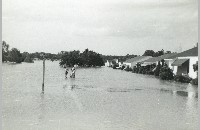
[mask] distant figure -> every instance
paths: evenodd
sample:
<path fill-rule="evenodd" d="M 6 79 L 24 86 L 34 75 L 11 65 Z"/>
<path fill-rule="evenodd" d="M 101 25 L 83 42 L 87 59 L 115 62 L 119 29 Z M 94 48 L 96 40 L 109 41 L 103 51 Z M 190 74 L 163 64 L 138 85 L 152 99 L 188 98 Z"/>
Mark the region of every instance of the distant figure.
<path fill-rule="evenodd" d="M 75 78 L 75 68 L 74 66 L 71 70 L 72 72 L 70 76 L 70 78 Z"/>
<path fill-rule="evenodd" d="M 65 78 L 67 78 L 67 75 L 69 70 L 66 68 L 65 74 Z"/>

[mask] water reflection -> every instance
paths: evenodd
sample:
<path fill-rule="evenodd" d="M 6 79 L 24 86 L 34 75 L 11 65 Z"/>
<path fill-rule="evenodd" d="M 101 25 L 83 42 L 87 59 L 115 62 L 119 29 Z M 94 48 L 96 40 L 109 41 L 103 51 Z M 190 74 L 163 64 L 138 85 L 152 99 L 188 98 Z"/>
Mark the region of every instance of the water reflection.
<path fill-rule="evenodd" d="M 45 106 L 45 94 L 41 93 L 40 96 L 40 105 L 39 103 L 40 112 L 38 116 L 39 121 L 40 123 L 44 123 L 45 115 L 46 111 Z"/>

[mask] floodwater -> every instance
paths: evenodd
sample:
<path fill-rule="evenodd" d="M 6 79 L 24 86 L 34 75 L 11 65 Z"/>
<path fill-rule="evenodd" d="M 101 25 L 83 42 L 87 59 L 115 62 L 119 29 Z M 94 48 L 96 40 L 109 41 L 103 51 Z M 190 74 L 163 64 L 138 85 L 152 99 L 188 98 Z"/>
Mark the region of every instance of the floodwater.
<path fill-rule="evenodd" d="M 137 74 L 132 73 L 105 67 L 99 68 L 80 68 L 76 70 L 76 79 L 65 79 L 65 69 L 60 67 L 58 62 L 46 61 L 45 86 L 45 93 L 41 95 L 42 83 L 42 61 L 36 61 L 35 63 L 9 64 L 2 64 L 3 76 L 3 109 L 2 113 L 3 123 L 3 130 L 197 130 L 198 112 L 198 100 L 197 96 L 198 88 L 189 84 L 184 84 L 166 81 L 162 81 L 152 76 Z"/>

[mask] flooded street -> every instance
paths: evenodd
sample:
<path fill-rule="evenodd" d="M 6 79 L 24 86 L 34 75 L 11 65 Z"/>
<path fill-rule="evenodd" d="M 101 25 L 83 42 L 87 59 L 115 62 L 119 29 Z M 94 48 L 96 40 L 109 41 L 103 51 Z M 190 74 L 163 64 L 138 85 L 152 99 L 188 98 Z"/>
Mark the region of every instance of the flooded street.
<path fill-rule="evenodd" d="M 59 67 L 59 62 L 46 61 L 45 86 L 45 91 L 44 95 L 41 94 L 42 84 L 42 61 L 36 61 L 33 64 L 25 63 L 14 65 L 4 63 L 2 66 L 3 74 L 3 109 L 2 113 L 3 119 L 3 129 L 6 130 L 197 130 L 198 113 L 198 101 L 197 96 L 198 88 L 189 84 L 184 84 L 173 82 L 159 80 L 153 76 L 137 74 L 132 73 L 105 67 L 97 68 L 78 68 L 76 72 L 76 79 L 65 79 L 65 72 L 64 68 Z"/>

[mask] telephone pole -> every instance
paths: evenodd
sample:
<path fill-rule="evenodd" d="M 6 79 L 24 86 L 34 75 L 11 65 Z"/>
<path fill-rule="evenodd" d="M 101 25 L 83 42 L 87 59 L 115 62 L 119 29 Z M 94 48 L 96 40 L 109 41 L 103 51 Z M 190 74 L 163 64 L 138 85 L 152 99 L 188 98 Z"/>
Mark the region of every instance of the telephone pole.
<path fill-rule="evenodd" d="M 42 92 L 44 95 L 44 85 L 45 73 L 45 55 L 43 53 L 43 77 L 42 88 Z"/>

